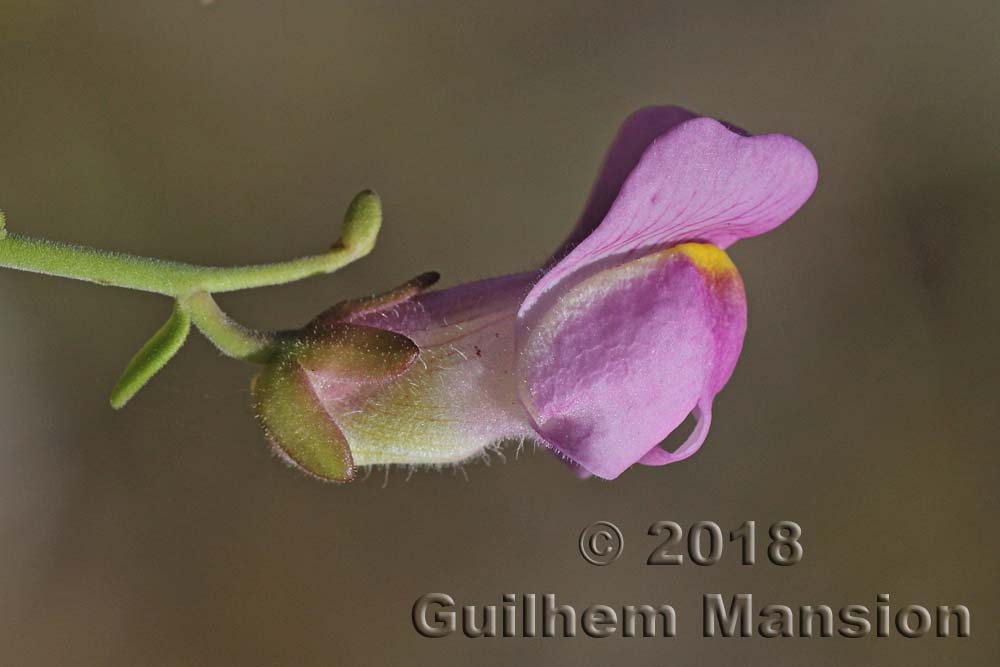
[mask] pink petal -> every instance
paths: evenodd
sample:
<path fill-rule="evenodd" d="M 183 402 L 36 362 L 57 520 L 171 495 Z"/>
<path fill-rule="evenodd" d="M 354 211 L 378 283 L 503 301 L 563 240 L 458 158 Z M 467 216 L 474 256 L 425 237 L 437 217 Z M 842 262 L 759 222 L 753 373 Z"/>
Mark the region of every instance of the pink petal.
<path fill-rule="evenodd" d="M 626 179 L 636 166 L 643 154 L 652 142 L 680 123 L 698 117 L 693 113 L 680 107 L 670 106 L 651 106 L 640 109 L 629 116 L 618 130 L 603 161 L 583 212 L 573 230 L 560 248 L 554 253 L 553 258 L 558 261 L 589 235 L 604 219 L 618 195 Z"/>
<path fill-rule="evenodd" d="M 537 315 L 532 313 L 547 294 L 562 281 L 571 278 L 575 282 L 596 269 L 685 241 L 709 242 L 723 249 L 737 240 L 767 232 L 784 222 L 806 201 L 815 188 L 818 168 L 809 150 L 795 140 L 780 134 L 749 136 L 710 118 L 696 118 L 679 123 L 651 143 L 626 181 L 603 221 L 586 238 L 578 239 L 592 225 L 620 174 L 618 164 L 626 165 L 639 141 L 658 127 L 669 127 L 684 114 L 679 110 L 657 112 L 644 110 L 635 122 L 637 130 L 622 132 L 637 143 L 623 142 L 620 150 L 617 143 L 582 220 L 570 239 L 580 242 L 535 285 L 519 311 L 519 319 L 529 325 Z M 539 307 L 546 308 L 552 296 Z"/>
<path fill-rule="evenodd" d="M 741 348 L 745 326 L 745 299 L 740 277 L 724 252 L 707 244 L 684 244 L 599 271 L 567 290 L 527 329 L 519 332 L 518 378 L 520 399 L 533 419 L 536 430 L 552 447 L 585 470 L 611 480 L 637 461 L 658 465 L 690 455 L 700 445 L 706 432 L 713 398 L 729 378 Z M 705 418 L 690 441 L 674 454 L 652 450 L 696 408 Z"/>

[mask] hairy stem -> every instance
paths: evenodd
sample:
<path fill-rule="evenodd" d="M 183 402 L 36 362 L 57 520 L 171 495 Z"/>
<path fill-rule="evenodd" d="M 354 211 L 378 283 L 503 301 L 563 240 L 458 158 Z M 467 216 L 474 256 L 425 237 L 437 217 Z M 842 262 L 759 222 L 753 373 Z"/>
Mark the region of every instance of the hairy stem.
<path fill-rule="evenodd" d="M 275 333 L 258 331 L 244 326 L 230 318 L 217 304 L 212 295 L 205 292 L 197 292 L 178 302 L 180 308 L 190 316 L 192 322 L 205 337 L 209 339 L 222 353 L 230 357 L 258 363 L 267 361 L 273 351 L 279 336 Z"/>
<path fill-rule="evenodd" d="M 161 294 L 181 299 L 200 291 L 212 293 L 226 292 L 288 283 L 319 274 L 332 272 L 366 255 L 372 250 L 381 221 L 381 208 L 377 196 L 368 190 L 355 197 L 345 217 L 342 238 L 327 251 L 316 255 L 264 265 L 225 267 L 202 266 L 114 252 L 7 233 L 0 219 L 0 267 L 26 271 Z"/>
<path fill-rule="evenodd" d="M 326 253 L 272 264 L 235 267 L 200 266 L 101 250 L 84 246 L 60 243 L 12 234 L 0 238 L 0 267 L 10 268 L 160 294 L 180 298 L 197 291 L 224 292 L 288 283 L 319 274 L 332 272 L 367 254 L 371 248 L 360 248 L 338 244 Z"/>

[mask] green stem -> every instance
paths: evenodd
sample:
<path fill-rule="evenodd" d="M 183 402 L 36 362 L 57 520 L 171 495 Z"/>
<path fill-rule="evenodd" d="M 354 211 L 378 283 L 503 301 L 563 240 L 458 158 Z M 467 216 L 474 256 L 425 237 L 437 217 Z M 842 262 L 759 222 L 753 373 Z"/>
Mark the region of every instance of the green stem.
<path fill-rule="evenodd" d="M 332 272 L 365 255 L 370 249 L 338 245 L 326 253 L 272 264 L 235 267 L 200 266 L 101 250 L 93 248 L 10 234 L 0 241 L 0 267 L 4 267 L 91 282 L 99 284 L 156 293 L 179 298 L 196 291 L 225 292 L 288 283 L 319 274 Z"/>
<path fill-rule="evenodd" d="M 271 332 L 264 332 L 248 328 L 231 319 L 217 304 L 211 295 L 205 292 L 197 292 L 178 302 L 179 308 L 189 315 L 193 324 L 225 355 L 242 360 L 262 363 L 267 361 L 273 351 L 279 335 Z"/>
<path fill-rule="evenodd" d="M 6 233 L 0 224 L 0 267 L 4 267 L 166 295 L 181 299 L 195 292 L 219 293 L 288 283 L 319 274 L 332 272 L 368 254 L 373 247 L 381 221 L 381 209 L 377 196 L 367 191 L 358 195 L 352 203 L 345 218 L 342 238 L 327 251 L 320 254 L 271 264 L 235 267 L 201 266 L 102 250 Z"/>

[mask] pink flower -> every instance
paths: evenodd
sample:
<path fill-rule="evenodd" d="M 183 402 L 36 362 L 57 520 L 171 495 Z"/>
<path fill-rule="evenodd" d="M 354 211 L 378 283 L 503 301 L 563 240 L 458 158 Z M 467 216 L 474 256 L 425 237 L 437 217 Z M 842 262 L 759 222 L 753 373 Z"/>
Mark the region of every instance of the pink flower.
<path fill-rule="evenodd" d="M 583 473 L 612 480 L 636 462 L 655 466 L 681 460 L 696 452 L 708 435 L 714 397 L 729 380 L 742 346 L 746 322 L 746 302 L 741 278 L 724 249 L 736 241 L 769 231 L 787 220 L 811 195 L 817 179 L 816 163 L 806 147 L 784 135 L 751 136 L 729 125 L 674 107 L 649 107 L 629 116 L 614 141 L 578 224 L 544 269 L 485 280 L 440 291 L 421 293 L 437 277 L 428 273 L 386 295 L 337 305 L 288 338 L 287 344 L 256 380 L 253 394 L 258 415 L 278 453 L 315 476 L 342 481 L 352 479 L 356 467 L 377 464 L 448 464 L 470 458 L 507 439 L 532 439 L 557 452 Z M 671 454 L 658 446 L 692 412 L 698 421 L 687 441 Z"/>

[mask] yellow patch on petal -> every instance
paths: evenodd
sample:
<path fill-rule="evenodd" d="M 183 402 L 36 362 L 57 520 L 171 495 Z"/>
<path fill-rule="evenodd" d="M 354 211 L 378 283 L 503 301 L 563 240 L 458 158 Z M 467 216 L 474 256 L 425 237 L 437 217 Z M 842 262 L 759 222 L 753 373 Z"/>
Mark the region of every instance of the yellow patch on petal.
<path fill-rule="evenodd" d="M 706 273 L 716 275 L 736 272 L 736 267 L 725 251 L 712 244 L 688 242 L 679 244 L 669 249 L 669 251 L 676 251 L 687 255 L 699 269 Z"/>

